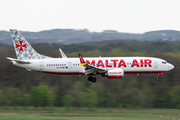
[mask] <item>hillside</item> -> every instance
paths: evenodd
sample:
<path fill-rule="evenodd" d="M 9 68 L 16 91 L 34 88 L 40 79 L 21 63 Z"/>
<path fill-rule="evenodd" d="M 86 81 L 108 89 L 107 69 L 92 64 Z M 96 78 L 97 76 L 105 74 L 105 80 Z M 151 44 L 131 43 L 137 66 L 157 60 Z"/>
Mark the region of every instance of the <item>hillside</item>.
<path fill-rule="evenodd" d="M 54 29 L 52 30 L 46 30 L 38 32 L 34 32 L 20 31 L 22 35 L 26 38 L 27 38 L 30 43 L 61 43 L 66 44 L 79 43 L 95 41 L 114 40 L 120 39 L 127 40 L 141 40 L 139 41 L 146 40 L 180 40 L 180 31 L 171 30 L 167 30 L 153 31 L 147 32 L 143 34 L 124 33 L 115 31 L 116 30 L 106 30 L 102 32 L 91 32 L 86 29 L 82 30 L 66 29 Z M 11 44 L 11 37 L 9 31 L 0 31 L 0 43 L 9 44 Z"/>

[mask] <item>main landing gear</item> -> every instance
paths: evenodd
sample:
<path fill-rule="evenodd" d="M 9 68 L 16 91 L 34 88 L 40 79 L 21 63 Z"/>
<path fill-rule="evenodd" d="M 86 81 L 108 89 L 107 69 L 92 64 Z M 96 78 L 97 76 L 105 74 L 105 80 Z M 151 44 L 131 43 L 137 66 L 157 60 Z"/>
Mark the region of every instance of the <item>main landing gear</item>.
<path fill-rule="evenodd" d="M 96 82 L 96 77 L 91 75 L 88 77 L 88 79 L 89 81 Z"/>

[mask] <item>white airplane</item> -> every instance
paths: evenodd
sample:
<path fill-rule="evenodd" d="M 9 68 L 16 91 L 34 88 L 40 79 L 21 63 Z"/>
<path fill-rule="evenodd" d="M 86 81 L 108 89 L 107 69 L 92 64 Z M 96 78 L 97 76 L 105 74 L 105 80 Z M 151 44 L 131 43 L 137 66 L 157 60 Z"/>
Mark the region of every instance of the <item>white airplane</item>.
<path fill-rule="evenodd" d="M 14 65 L 24 68 L 30 71 L 32 70 L 39 71 L 43 73 L 57 74 L 64 75 L 89 75 L 88 80 L 94 82 L 96 82 L 96 75 L 101 75 L 108 78 L 120 78 L 124 77 L 124 74 L 135 74 L 140 75 L 138 74 L 152 73 L 156 74 L 156 76 L 155 80 L 159 80 L 158 79 L 159 76 L 166 73 L 166 71 L 172 70 L 174 67 L 173 65 L 169 63 L 162 59 L 151 57 L 93 57 L 83 58 L 79 53 L 79 58 L 67 58 L 65 54 L 60 50 L 60 53 L 64 55 L 62 55 L 63 59 L 61 58 L 54 58 L 42 55 L 36 52 L 21 34 L 15 29 L 10 29 L 11 34 L 14 47 L 16 53 L 17 59 L 13 58 L 7 57 Z"/>

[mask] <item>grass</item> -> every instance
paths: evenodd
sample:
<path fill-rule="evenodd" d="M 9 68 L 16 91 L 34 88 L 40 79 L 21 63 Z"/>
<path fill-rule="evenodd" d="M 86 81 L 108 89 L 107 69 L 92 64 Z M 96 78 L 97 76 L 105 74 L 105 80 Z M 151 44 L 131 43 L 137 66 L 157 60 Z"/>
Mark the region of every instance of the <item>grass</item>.
<path fill-rule="evenodd" d="M 0 109 L 0 120 L 159 120 L 163 118 L 170 119 L 179 120 L 180 116 L 180 110 L 174 109 L 133 109 L 135 110 L 124 109 L 110 108 L 112 109 L 104 108 L 100 108 L 96 109 L 93 111 L 89 111 L 85 108 L 77 109 L 77 108 L 72 109 L 69 111 L 65 111 L 64 108 L 60 107 L 56 107 L 50 110 L 51 109 L 47 109 L 45 110 L 41 108 L 36 109 L 32 107 L 31 107 L 27 110 L 25 110 L 21 107 L 19 107 L 15 110 L 9 107 L 10 108 L 4 109 Z"/>
<path fill-rule="evenodd" d="M 10 113 L 6 114 L 8 113 L 4 113 L 2 114 L 1 112 L 0 116 L 0 120 L 93 120 L 91 119 L 96 120 L 158 120 L 160 119 L 146 118 L 139 118 L 123 117 L 81 117 L 65 116 L 52 116 L 36 115 L 28 115 L 16 114 Z"/>

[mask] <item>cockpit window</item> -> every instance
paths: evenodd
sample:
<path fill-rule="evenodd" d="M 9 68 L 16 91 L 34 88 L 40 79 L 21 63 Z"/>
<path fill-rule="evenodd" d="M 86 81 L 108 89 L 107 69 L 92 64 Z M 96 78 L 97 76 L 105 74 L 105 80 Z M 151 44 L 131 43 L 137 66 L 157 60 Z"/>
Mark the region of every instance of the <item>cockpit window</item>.
<path fill-rule="evenodd" d="M 165 64 L 168 63 L 164 61 L 161 63 Z"/>

